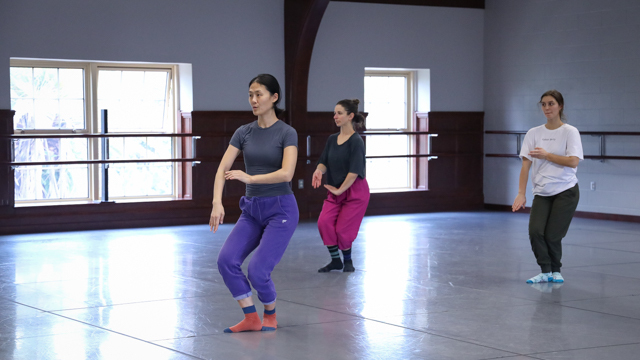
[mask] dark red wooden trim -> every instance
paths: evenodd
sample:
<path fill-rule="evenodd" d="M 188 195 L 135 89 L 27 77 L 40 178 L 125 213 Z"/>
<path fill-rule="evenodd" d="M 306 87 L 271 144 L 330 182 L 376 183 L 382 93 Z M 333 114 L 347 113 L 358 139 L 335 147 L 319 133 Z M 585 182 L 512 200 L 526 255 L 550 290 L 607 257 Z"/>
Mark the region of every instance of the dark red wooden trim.
<path fill-rule="evenodd" d="M 491 157 L 508 158 L 519 158 L 519 155 L 515 154 L 485 154 L 486 157 Z"/>
<path fill-rule="evenodd" d="M 640 223 L 640 216 L 631 215 L 615 214 L 604 213 L 590 212 L 576 211 L 573 217 L 592 219 L 603 220 L 618 221 L 627 222 Z M 512 208 L 510 205 L 484 204 L 484 209 L 487 210 L 493 211 L 512 212 Z M 530 213 L 530 207 L 517 211 L 524 213 Z"/>
<path fill-rule="evenodd" d="M 484 134 L 510 134 L 515 135 L 522 134 L 526 134 L 527 131 L 493 131 L 489 130 L 484 132 L 486 133 Z"/>
<path fill-rule="evenodd" d="M 11 212 L 13 208 L 15 195 L 14 172 L 10 166 L 0 166 L 0 215 Z M 0 109 L 0 136 L 5 136 L 4 138 L 0 138 L 0 162 L 11 162 L 11 149 L 12 143 L 6 136 L 10 135 L 14 132 L 13 125 L 13 120 L 15 112 L 16 111 Z"/>
<path fill-rule="evenodd" d="M 484 199 L 481 191 L 462 191 L 458 190 L 446 191 L 430 191 L 415 190 L 413 191 L 381 193 L 372 193 L 366 215 L 375 215 L 398 214 L 453 211 L 473 211 L 482 210 Z"/>
<path fill-rule="evenodd" d="M 311 59 L 316 36 L 324 13 L 330 0 L 285 0 L 284 4 L 285 18 L 285 85 L 287 122 L 296 128 L 298 132 L 304 132 L 307 112 L 308 79 Z"/>
<path fill-rule="evenodd" d="M 384 4 L 403 5 L 426 6 L 447 7 L 470 8 L 485 9 L 485 0 L 333 0 L 331 1 L 347 2 L 370 3 Z"/>
<path fill-rule="evenodd" d="M 0 215 L 0 234 L 15 234 L 106 229 L 199 224 L 206 224 L 211 210 L 210 201 L 204 202 L 173 200 L 171 201 L 162 201 L 135 203 L 98 203 L 71 205 L 48 205 L 12 208 L 12 214 Z M 234 209 L 233 201 L 239 200 L 230 198 L 224 201 L 225 209 L 233 217 L 240 213 Z"/>
<path fill-rule="evenodd" d="M 576 211 L 575 216 L 581 218 L 595 219 L 604 220 L 619 221 L 640 223 L 640 216 L 627 215 L 617 214 L 597 213 L 593 212 L 588 212 Z"/>
<path fill-rule="evenodd" d="M 429 140 L 428 135 L 428 112 L 414 112 L 414 131 L 422 133 L 427 133 L 415 137 L 414 148 L 414 152 L 417 154 L 424 154 L 429 152 L 428 143 Z M 420 158 L 415 160 L 415 174 L 414 179 L 417 189 L 422 190 L 428 190 L 428 158 Z"/>
<path fill-rule="evenodd" d="M 310 120 L 319 114 L 311 114 L 307 112 L 308 92 L 308 81 L 311 58 L 316 37 L 322 19 L 330 0 L 284 0 L 284 8 L 285 68 L 285 103 L 286 121 L 298 131 L 300 153 L 305 153 L 302 146 L 307 140 L 308 131 L 314 130 L 309 125 L 317 126 L 324 131 L 335 128 L 335 123 L 331 123 L 331 116 L 325 118 L 324 113 L 320 114 L 317 122 Z M 308 161 L 301 162 L 299 159 L 294 176 L 293 187 L 294 194 L 298 200 L 298 205 L 301 219 L 308 218 L 313 214 L 309 206 L 322 192 L 311 192 L 311 176 L 316 166 Z M 302 180 L 304 185 L 303 189 L 298 189 L 297 182 Z"/>
<path fill-rule="evenodd" d="M 178 197 L 184 199 L 192 199 L 193 188 L 192 187 L 192 163 L 186 163 L 179 162 L 176 165 L 180 174 L 178 188 Z M 192 133 L 192 117 L 191 112 L 181 112 L 178 129 L 180 133 L 188 134 Z M 180 141 L 182 158 L 193 158 L 195 155 L 192 148 L 194 139 L 190 137 L 186 137 Z"/>

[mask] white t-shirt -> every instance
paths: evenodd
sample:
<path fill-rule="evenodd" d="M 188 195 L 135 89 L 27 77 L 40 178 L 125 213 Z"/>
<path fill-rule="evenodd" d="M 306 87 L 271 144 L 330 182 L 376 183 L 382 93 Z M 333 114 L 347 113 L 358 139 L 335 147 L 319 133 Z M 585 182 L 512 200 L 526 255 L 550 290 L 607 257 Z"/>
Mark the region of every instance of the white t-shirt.
<path fill-rule="evenodd" d="M 562 156 L 574 156 L 583 161 L 583 151 L 579 131 L 574 127 L 564 123 L 562 126 L 554 130 L 549 130 L 543 125 L 530 129 L 525 136 L 521 149 L 520 158 L 525 157 L 532 161 L 532 172 L 533 194 L 543 196 L 552 196 L 560 193 L 575 186 L 578 182 L 576 175 L 577 168 L 559 165 L 547 160 L 532 158 L 528 153 L 538 147 L 542 148 L 550 153 Z"/>

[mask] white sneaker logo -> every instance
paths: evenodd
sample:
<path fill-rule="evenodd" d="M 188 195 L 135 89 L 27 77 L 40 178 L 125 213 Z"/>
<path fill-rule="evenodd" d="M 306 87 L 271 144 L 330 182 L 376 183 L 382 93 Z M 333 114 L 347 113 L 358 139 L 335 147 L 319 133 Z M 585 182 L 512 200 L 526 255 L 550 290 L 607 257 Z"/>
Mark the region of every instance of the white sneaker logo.
<path fill-rule="evenodd" d="M 282 223 L 284 223 L 288 220 L 282 220 Z"/>

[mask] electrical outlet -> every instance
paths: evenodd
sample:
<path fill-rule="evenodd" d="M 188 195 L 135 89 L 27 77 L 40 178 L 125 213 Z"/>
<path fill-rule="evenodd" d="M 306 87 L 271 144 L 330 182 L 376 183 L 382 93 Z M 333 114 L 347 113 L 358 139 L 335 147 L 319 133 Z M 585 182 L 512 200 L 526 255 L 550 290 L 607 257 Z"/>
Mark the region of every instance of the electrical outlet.
<path fill-rule="evenodd" d="M 593 180 L 590 184 L 590 189 L 593 191 L 597 190 L 596 189 L 596 182 L 594 181 Z"/>
<path fill-rule="evenodd" d="M 298 182 L 298 189 L 303 189 L 304 187 L 304 181 L 303 179 L 299 179 Z"/>

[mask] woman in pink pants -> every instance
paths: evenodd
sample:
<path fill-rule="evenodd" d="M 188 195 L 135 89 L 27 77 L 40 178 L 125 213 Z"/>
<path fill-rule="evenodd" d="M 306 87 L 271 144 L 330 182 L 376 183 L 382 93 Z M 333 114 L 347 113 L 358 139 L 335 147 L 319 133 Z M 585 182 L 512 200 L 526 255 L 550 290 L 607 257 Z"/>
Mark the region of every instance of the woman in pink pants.
<path fill-rule="evenodd" d="M 352 244 L 357 235 L 369 202 L 370 194 L 369 189 L 365 176 L 365 150 L 364 143 L 360 135 L 354 129 L 364 124 L 364 116 L 358 112 L 359 99 L 346 99 L 338 102 L 334 110 L 334 121 L 341 131 L 330 136 L 326 144 L 313 175 L 312 185 L 315 189 L 321 186 L 323 174 L 327 175 L 325 187 L 328 193 L 318 220 L 318 226 L 321 237 L 331 256 L 331 262 L 317 271 L 319 272 L 330 272 L 331 270 L 355 271 L 351 257 Z M 339 250 L 343 252 L 344 265 L 340 258 Z"/>

